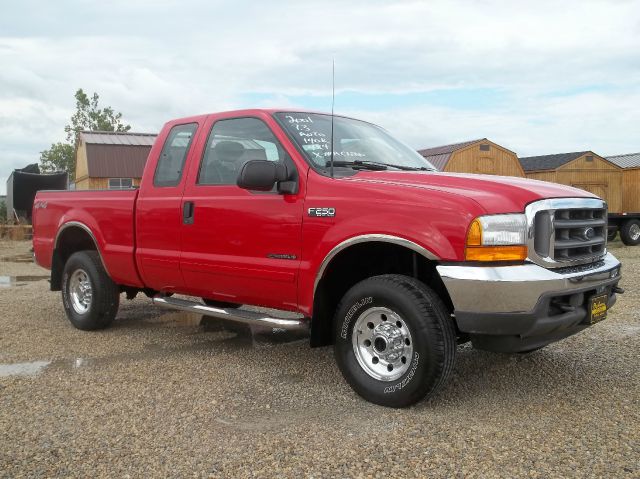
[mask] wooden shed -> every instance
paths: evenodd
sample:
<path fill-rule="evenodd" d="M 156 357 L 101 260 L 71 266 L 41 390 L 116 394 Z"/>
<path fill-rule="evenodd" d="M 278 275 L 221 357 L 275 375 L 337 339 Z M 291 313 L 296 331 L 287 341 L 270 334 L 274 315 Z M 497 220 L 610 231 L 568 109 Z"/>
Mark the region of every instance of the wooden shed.
<path fill-rule="evenodd" d="M 640 153 L 634 153 L 607 157 L 606 159 L 611 162 L 622 168 L 622 194 L 623 198 L 622 211 L 625 213 L 640 213 Z"/>
<path fill-rule="evenodd" d="M 80 133 L 76 153 L 76 161 L 75 184 L 76 189 L 121 189 L 139 185 L 147 157 L 157 135 L 144 133 L 85 131 Z"/>
<path fill-rule="evenodd" d="M 524 177 L 524 172 L 515 153 L 487 139 L 483 138 L 459 143 L 418 150 L 421 155 L 441 171 L 451 172 L 472 173 Z"/>
<path fill-rule="evenodd" d="M 606 200 L 610 212 L 617 213 L 622 211 L 623 198 L 622 183 L 622 168 L 591 151 L 582 151 L 520 158 L 520 162 L 528 178 L 558 183 L 579 188 L 590 192 Z"/>

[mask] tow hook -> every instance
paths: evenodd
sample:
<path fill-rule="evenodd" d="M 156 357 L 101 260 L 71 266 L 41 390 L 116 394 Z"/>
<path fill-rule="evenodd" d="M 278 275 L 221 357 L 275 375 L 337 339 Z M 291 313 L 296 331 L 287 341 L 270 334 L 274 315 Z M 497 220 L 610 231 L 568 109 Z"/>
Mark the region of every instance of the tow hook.
<path fill-rule="evenodd" d="M 622 294 L 626 291 L 624 289 L 618 286 L 614 286 L 612 289 L 613 292 L 617 294 Z"/>

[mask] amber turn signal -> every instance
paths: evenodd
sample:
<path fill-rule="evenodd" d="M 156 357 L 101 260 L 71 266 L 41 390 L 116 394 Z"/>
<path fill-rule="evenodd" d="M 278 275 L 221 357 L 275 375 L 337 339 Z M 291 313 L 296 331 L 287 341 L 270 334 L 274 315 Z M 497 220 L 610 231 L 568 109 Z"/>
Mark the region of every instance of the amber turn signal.
<path fill-rule="evenodd" d="M 515 245 L 513 246 L 467 246 L 465 250 L 465 259 L 468 261 L 521 261 L 527 259 L 527 247 L 524 245 Z"/>
<path fill-rule="evenodd" d="M 471 224 L 468 231 L 466 243 L 467 246 L 482 246 L 482 229 L 480 221 L 476 218 Z"/>

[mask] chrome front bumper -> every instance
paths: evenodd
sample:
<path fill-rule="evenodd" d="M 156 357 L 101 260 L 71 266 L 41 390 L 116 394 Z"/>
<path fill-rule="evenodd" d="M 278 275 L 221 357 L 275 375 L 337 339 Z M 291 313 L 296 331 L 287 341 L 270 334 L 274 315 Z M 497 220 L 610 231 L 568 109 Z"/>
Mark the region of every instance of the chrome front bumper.
<path fill-rule="evenodd" d="M 610 252 L 605 257 L 596 263 L 553 270 L 544 268 L 535 264 L 487 267 L 477 266 L 438 265 L 437 269 L 451 298 L 456 312 L 493 313 L 513 313 L 533 311 L 543 295 L 550 293 L 568 295 L 575 291 L 583 291 L 590 288 L 600 292 L 620 275 L 620 263 Z"/>

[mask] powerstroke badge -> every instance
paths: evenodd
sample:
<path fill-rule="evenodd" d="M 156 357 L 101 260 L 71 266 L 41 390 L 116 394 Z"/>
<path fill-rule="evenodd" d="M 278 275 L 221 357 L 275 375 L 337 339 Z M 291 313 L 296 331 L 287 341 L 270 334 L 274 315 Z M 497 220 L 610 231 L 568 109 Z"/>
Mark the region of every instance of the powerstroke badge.
<path fill-rule="evenodd" d="M 335 217 L 336 212 L 335 208 L 331 207 L 313 207 L 308 209 L 308 216 L 315 217 Z"/>

